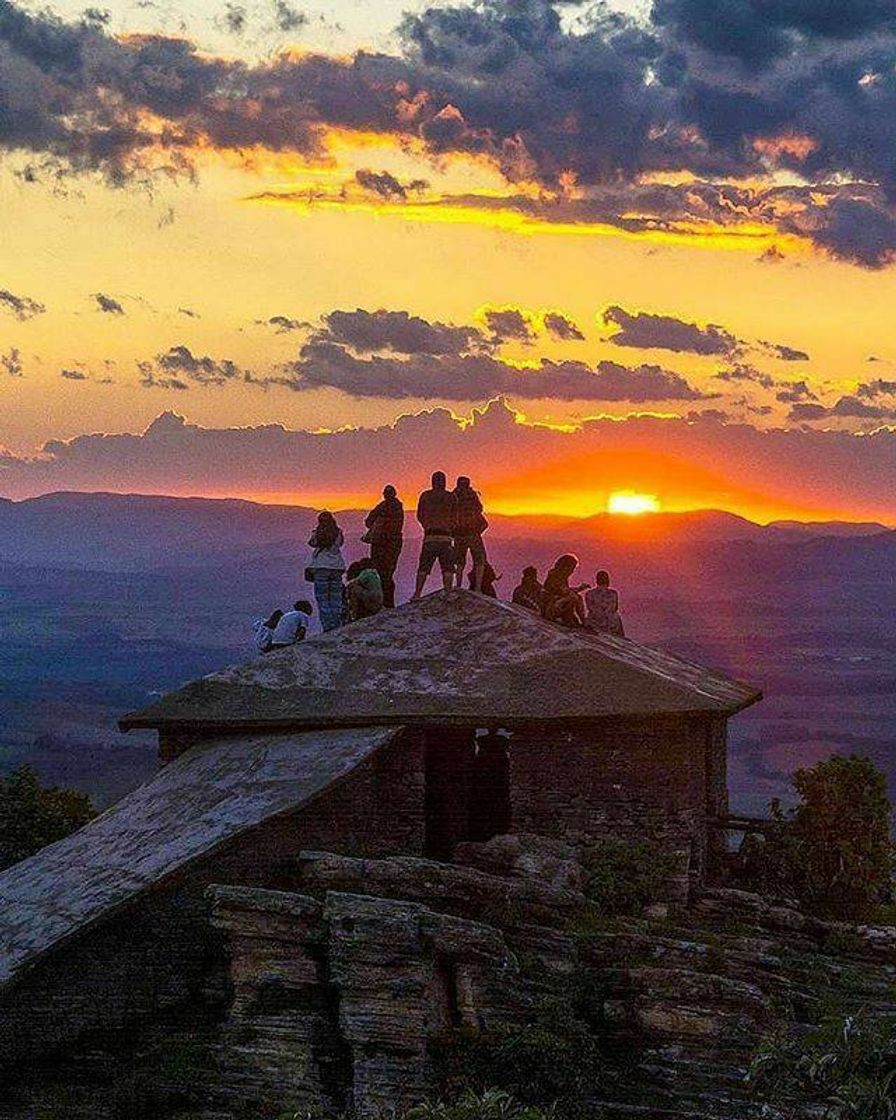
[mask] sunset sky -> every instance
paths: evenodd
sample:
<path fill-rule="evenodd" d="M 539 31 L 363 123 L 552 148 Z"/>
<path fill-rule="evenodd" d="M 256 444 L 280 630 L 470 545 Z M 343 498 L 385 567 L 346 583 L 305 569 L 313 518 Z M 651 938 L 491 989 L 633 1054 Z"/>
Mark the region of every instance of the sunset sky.
<path fill-rule="evenodd" d="M 595 513 L 620 491 L 652 495 L 662 509 L 723 507 L 758 519 L 836 517 L 896 522 L 896 13 L 891 0 L 619 0 L 611 5 L 505 0 L 432 7 L 395 0 L 122 2 L 90 8 L 71 0 L 46 8 L 0 0 L 0 495 L 19 498 L 66 488 L 220 495 L 343 505 L 368 502 L 389 476 L 410 493 L 436 467 L 471 473 L 492 508 L 513 512 Z"/>

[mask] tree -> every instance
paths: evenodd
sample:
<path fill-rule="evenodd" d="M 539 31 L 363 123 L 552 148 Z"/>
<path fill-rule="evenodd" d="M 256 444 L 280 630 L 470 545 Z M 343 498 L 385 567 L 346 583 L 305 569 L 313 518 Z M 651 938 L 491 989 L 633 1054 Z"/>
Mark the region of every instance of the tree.
<path fill-rule="evenodd" d="M 894 867 L 894 848 L 890 833 L 891 804 L 887 795 L 885 778 L 868 758 L 835 755 L 811 768 L 798 769 L 791 780 L 801 800 L 787 820 L 788 846 L 795 887 L 802 902 L 813 911 L 825 916 L 855 920 L 867 918 L 889 895 Z"/>
<path fill-rule="evenodd" d="M 95 813 L 89 798 L 76 790 L 42 786 L 33 767 L 22 765 L 0 782 L 0 870 L 20 861 L 44 847 L 74 832 L 94 817 Z"/>

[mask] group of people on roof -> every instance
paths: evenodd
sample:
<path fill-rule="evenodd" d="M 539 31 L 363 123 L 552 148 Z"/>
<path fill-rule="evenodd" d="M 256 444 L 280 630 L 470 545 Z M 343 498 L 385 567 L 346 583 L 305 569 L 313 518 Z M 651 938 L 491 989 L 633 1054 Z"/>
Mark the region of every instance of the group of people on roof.
<path fill-rule="evenodd" d="M 395 572 L 403 547 L 405 509 L 393 485 L 386 485 L 380 502 L 366 515 L 363 541 L 369 553 L 347 565 L 343 552 L 345 536 L 332 512 L 322 511 L 307 544 L 312 550 L 304 574 L 313 587 L 321 629 L 327 632 L 395 605 Z M 431 487 L 420 494 L 415 513 L 423 533 L 412 599 L 419 599 L 437 563 L 445 590 L 463 586 L 468 559 L 467 586 L 474 591 L 497 599 L 496 584 L 501 578 L 489 561 L 483 536 L 488 527 L 481 498 L 468 476 L 458 476 L 453 490 L 449 490 L 445 473 L 437 470 L 431 477 Z M 558 558 L 541 584 L 535 567 L 524 568 L 520 584 L 514 590 L 511 601 L 557 623 L 625 636 L 617 596 L 606 571 L 597 572 L 594 588 L 585 583 L 570 585 L 579 560 L 570 553 Z M 312 607 L 307 600 L 298 600 L 289 611 L 276 610 L 268 619 L 258 619 L 253 626 L 256 646 L 262 653 L 304 640 Z"/>

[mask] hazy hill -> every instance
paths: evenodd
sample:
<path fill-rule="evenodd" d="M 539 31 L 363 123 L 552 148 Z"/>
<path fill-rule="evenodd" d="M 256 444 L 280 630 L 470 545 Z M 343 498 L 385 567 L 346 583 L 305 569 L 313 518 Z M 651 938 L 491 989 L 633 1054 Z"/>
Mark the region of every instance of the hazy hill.
<path fill-rule="evenodd" d="M 175 564 L 204 564 L 221 556 L 262 555 L 270 551 L 304 555 L 306 541 L 316 518 L 316 511 L 302 506 L 260 504 L 236 499 L 179 498 L 105 493 L 71 493 L 61 492 L 19 502 L 0 500 L 0 560 L 19 565 L 43 565 L 113 570 L 140 570 Z M 663 513 L 637 518 L 599 514 L 586 519 L 490 515 L 493 536 L 551 542 L 557 552 L 565 551 L 565 541 L 685 546 L 714 541 L 774 541 L 803 539 L 814 536 L 856 536 L 885 529 L 881 526 L 820 523 L 816 526 L 783 522 L 764 527 L 729 513 L 711 510 L 682 513 Z M 342 511 L 339 516 L 351 544 L 357 543 L 362 531 L 362 511 Z M 415 535 L 418 530 L 411 515 L 407 535 Z"/>

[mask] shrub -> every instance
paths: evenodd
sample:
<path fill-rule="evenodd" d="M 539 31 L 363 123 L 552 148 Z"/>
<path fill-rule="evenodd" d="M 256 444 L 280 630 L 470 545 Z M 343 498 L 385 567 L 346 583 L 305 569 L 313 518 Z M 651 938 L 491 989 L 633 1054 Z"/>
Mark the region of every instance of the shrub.
<path fill-rule="evenodd" d="M 828 916 L 861 919 L 869 915 L 885 900 L 890 890 L 894 863 L 894 850 L 890 835 L 890 805 L 884 777 L 868 758 L 834 756 L 812 768 L 797 770 L 792 781 L 801 801 L 793 812 L 790 827 L 796 861 L 795 874 L 801 900 L 814 911 Z"/>
<path fill-rule="evenodd" d="M 0 870 L 28 857 L 47 845 L 63 838 L 86 824 L 95 814 L 89 798 L 75 790 L 42 786 L 34 770 L 25 764 L 4 779 L 0 779 Z"/>
<path fill-rule="evenodd" d="M 827 1020 L 821 1027 L 807 1035 L 780 1034 L 770 1037 L 759 1048 L 752 1063 L 748 1079 L 756 1089 L 777 1103 L 816 1104 L 825 1120 L 893 1120 L 896 1115 L 896 1023 L 889 1019 L 861 1014 Z"/>
<path fill-rule="evenodd" d="M 604 841 L 589 850 L 586 860 L 587 878 L 585 892 L 592 904 L 605 914 L 637 914 L 646 906 L 660 898 L 667 880 L 673 869 L 671 856 L 647 842 L 632 842 Z"/>
<path fill-rule="evenodd" d="M 554 1120 L 556 1113 L 555 1107 L 542 1108 L 519 1103 L 510 1095 L 500 1090 L 491 1089 L 479 1094 L 469 1091 L 453 1102 L 438 1101 L 425 1103 L 405 1113 L 402 1120 Z"/>
<path fill-rule="evenodd" d="M 558 1102 L 564 1117 L 576 1116 L 589 1092 L 605 1081 L 608 1071 L 597 1037 L 586 1017 L 589 1013 L 583 997 L 580 1005 L 568 999 L 549 999 L 537 1004 L 526 1023 L 519 1025 L 502 1025 L 489 1030 L 454 1032 L 434 1048 L 436 1072 L 444 1093 L 450 1100 L 463 1093 L 480 1092 L 492 1087 L 509 1094 L 525 1105 L 549 1106 Z"/>

